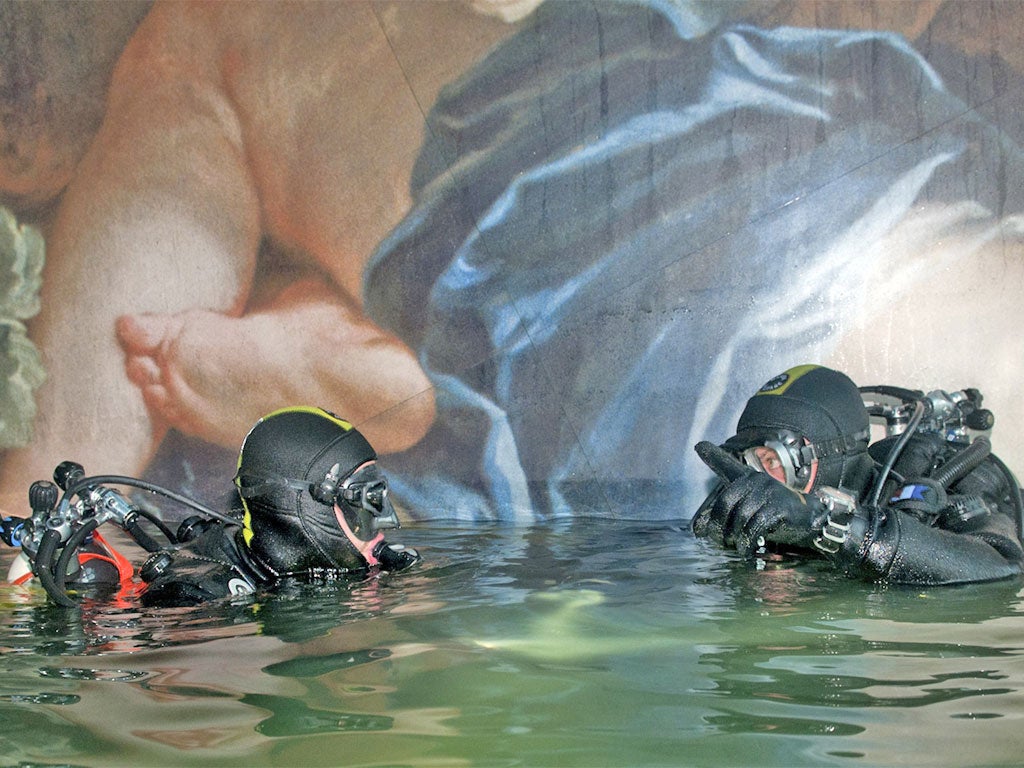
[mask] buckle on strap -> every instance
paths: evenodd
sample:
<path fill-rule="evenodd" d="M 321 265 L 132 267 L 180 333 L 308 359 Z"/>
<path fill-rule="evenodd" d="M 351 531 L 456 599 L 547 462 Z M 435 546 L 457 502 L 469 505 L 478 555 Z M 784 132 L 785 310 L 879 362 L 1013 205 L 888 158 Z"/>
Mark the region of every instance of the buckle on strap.
<path fill-rule="evenodd" d="M 856 500 L 849 494 L 838 489 L 824 486 L 815 493 L 829 512 L 818 537 L 814 539 L 814 546 L 821 551 L 830 555 L 836 554 L 842 547 L 850 536 L 851 528 L 850 523 L 857 509 Z"/>

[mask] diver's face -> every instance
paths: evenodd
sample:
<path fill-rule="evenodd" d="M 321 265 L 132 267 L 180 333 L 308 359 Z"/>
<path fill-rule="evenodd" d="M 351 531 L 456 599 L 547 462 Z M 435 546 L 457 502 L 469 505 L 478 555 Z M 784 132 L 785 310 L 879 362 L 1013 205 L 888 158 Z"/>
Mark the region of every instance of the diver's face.
<path fill-rule="evenodd" d="M 342 483 L 336 506 L 336 512 L 343 514 L 348 527 L 356 537 L 367 542 L 384 529 L 400 527 L 396 512 L 389 499 L 387 481 L 374 460 L 362 464 Z"/>
<path fill-rule="evenodd" d="M 801 468 L 796 453 L 787 449 L 787 444 L 781 439 L 769 440 L 763 445 L 754 446 L 743 452 L 741 457 L 745 463 L 759 472 L 763 472 L 779 482 L 795 490 L 805 493 L 812 488 L 816 477 L 818 464 L 817 459 L 813 460 L 808 466 Z M 799 441 L 809 445 L 805 437 Z M 786 451 L 785 455 L 781 451 Z"/>
<path fill-rule="evenodd" d="M 785 471 L 780 456 L 776 450 L 767 446 L 758 446 L 752 449 L 755 458 L 763 471 L 776 480 L 782 483 L 786 483 Z"/>

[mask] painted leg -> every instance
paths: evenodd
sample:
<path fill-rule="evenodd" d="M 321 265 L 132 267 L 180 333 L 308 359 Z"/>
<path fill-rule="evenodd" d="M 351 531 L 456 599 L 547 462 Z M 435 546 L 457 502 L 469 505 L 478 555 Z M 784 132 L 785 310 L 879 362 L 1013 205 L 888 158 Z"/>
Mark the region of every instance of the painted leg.
<path fill-rule="evenodd" d="M 49 478 L 55 465 L 65 459 L 77 460 L 90 472 L 134 474 L 141 470 L 167 427 L 152 419 L 140 392 L 125 374 L 124 357 L 115 334 L 114 319 L 126 314 L 148 312 L 173 313 L 195 308 L 238 314 L 251 287 L 259 235 L 256 197 L 238 144 L 232 141 L 228 109 L 200 84 L 188 89 L 126 77 L 112 90 L 109 117 L 83 161 L 62 202 L 49 245 L 43 281 L 41 311 L 28 330 L 42 354 L 48 378 L 39 391 L 34 441 L 26 448 L 5 453 L 0 470 L 0 506 L 14 515 L 27 513 L 26 494 L 31 481 Z"/>

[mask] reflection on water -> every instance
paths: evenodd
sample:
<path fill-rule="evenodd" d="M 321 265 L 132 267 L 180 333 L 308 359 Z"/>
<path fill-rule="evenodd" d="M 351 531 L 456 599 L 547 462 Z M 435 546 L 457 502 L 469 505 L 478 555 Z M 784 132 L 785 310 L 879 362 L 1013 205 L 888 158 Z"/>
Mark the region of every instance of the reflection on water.
<path fill-rule="evenodd" d="M 695 541 L 684 526 L 578 521 L 543 529 L 410 527 L 404 537 L 427 557 L 423 567 L 392 579 L 345 585 L 296 586 L 271 594 L 188 609 L 144 610 L 128 601 L 88 601 L 74 612 L 50 606 L 39 593 L 11 587 L 0 588 L 0 640 L 5 674 L 0 682 L 0 746 L 8 763 L 96 765 L 481 765 L 570 766 L 779 765 L 1019 765 L 1018 739 L 1024 707 L 1024 620 L 1018 582 L 929 590 L 881 589 L 849 582 L 812 566 L 772 563 L 758 571 Z"/>

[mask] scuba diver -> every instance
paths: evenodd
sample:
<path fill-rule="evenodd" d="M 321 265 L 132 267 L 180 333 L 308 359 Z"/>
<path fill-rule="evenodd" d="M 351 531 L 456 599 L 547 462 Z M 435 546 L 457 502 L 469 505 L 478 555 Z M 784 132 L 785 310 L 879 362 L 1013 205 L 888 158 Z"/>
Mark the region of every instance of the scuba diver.
<path fill-rule="evenodd" d="M 29 490 L 32 517 L 2 519 L 0 538 L 10 545 L 23 548 L 8 577 L 12 582 L 37 577 L 54 603 L 70 607 L 78 604 L 67 592 L 69 585 L 131 586 L 135 569 L 96 529 L 111 521 L 126 531 L 150 555 L 138 572 L 143 605 L 192 605 L 220 597 L 249 594 L 287 579 L 323 580 L 359 578 L 406 569 L 421 559 L 415 550 L 385 541 L 383 530 L 401 527 L 373 448 L 354 426 L 319 408 L 293 407 L 273 412 L 258 421 L 243 440 L 234 481 L 240 506 L 227 515 L 169 490 L 134 478 L 118 476 L 86 476 L 80 464 L 64 462 L 54 471 L 54 483 L 39 480 Z M 126 485 L 162 495 L 197 511 L 173 533 L 159 518 L 106 485 Z M 161 545 L 143 526 L 144 519 L 159 530 L 166 543 Z"/>
<path fill-rule="evenodd" d="M 995 418 L 981 406 L 982 395 L 976 390 L 922 392 L 887 386 L 858 387 L 846 375 L 820 365 L 801 365 L 774 377 L 749 399 L 738 420 L 736 434 L 719 446 L 703 440 L 695 449 L 720 480 L 692 519 L 694 533 L 751 559 L 789 553 L 808 554 L 821 558 L 851 577 L 879 583 L 933 585 L 991 581 L 1020 575 L 1024 558 L 1021 540 L 1021 489 L 1011 470 L 992 452 L 988 436 Z M 870 445 L 872 419 L 885 422 L 886 437 Z"/>

